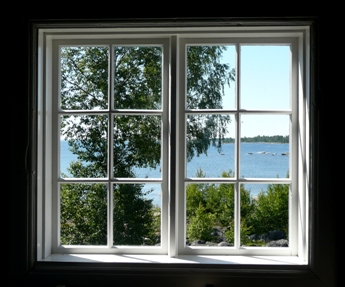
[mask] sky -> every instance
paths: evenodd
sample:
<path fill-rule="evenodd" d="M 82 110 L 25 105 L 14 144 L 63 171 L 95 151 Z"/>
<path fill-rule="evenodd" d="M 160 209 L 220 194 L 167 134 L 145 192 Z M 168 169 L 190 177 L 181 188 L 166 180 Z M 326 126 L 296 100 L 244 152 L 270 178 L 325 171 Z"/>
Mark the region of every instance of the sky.
<path fill-rule="evenodd" d="M 240 107 L 244 109 L 290 109 L 289 97 L 290 75 L 290 50 L 289 46 L 248 46 L 241 46 L 241 51 L 240 88 Z M 289 135 L 289 116 L 285 115 L 274 116 L 272 115 L 246 115 L 241 118 L 241 137 L 245 136 L 250 137 L 261 135 Z M 230 88 L 226 89 L 226 93 L 223 104 L 224 108 L 235 108 L 235 84 L 233 81 Z M 236 68 L 236 55 L 234 46 L 228 46 L 228 50 L 223 54 L 223 61 L 229 63 L 232 68 Z M 231 125 L 229 136 L 233 136 L 235 132 Z M 239 78 L 237 74 L 235 81 Z"/>

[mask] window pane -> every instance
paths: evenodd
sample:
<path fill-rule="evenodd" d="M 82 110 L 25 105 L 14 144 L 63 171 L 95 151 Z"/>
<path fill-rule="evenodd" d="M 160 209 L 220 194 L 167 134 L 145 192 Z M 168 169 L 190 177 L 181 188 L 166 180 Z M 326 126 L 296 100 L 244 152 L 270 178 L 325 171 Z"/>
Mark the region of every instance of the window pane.
<path fill-rule="evenodd" d="M 289 116 L 285 115 L 245 115 L 241 117 L 241 148 L 240 177 L 246 177 L 269 178 L 277 178 L 275 177 L 285 178 L 288 176 L 289 170 Z"/>
<path fill-rule="evenodd" d="M 91 184 L 77 183 L 75 184 L 61 184 L 60 189 L 60 225 L 61 229 L 60 238 L 62 245 L 107 245 L 107 189 L 105 184 Z"/>
<path fill-rule="evenodd" d="M 187 46 L 187 109 L 230 109 L 235 107 L 235 65 L 236 61 L 235 46 Z"/>
<path fill-rule="evenodd" d="M 186 155 L 187 159 L 186 163 L 187 177 L 197 177 L 200 172 L 206 177 L 219 177 L 226 176 L 233 177 L 234 165 L 234 134 L 235 128 L 234 121 L 234 117 L 230 115 L 219 115 L 213 114 L 203 115 L 197 114 L 199 115 L 187 115 Z"/>
<path fill-rule="evenodd" d="M 108 61 L 109 49 L 106 47 L 62 47 L 60 51 L 61 55 L 61 82 L 60 86 L 61 108 L 64 110 L 85 110 L 106 109 L 108 106 Z"/>
<path fill-rule="evenodd" d="M 252 246 L 283 247 L 288 247 L 289 243 L 288 239 L 289 213 L 289 184 L 269 184 L 258 193 L 251 193 L 251 190 L 257 188 L 251 188 L 251 184 L 246 184 L 245 187 L 241 186 L 241 223 L 240 227 L 241 231 L 241 246 Z"/>
<path fill-rule="evenodd" d="M 241 90 L 241 108 L 246 109 L 290 109 L 290 64 L 291 58 L 289 46 L 241 46 Z"/>
<path fill-rule="evenodd" d="M 195 183 L 186 185 L 186 239 L 187 245 L 198 246 L 233 246 L 234 242 L 234 184 L 193 184 Z"/>
<path fill-rule="evenodd" d="M 161 177 L 161 116 L 114 116 L 114 123 L 114 177 L 151 177 Z"/>
<path fill-rule="evenodd" d="M 114 107 L 117 109 L 161 109 L 162 73 L 162 51 L 161 47 L 114 47 Z"/>
<path fill-rule="evenodd" d="M 140 246 L 144 245 L 151 246 L 160 245 L 161 239 L 161 200 L 160 196 L 161 192 L 161 188 L 160 184 L 115 184 L 113 188 L 114 204 L 113 225 L 114 231 L 113 235 L 114 241 L 113 245 L 127 245 Z"/>
<path fill-rule="evenodd" d="M 61 177 L 88 178 L 98 178 L 107 176 L 107 163 L 108 159 L 107 150 L 107 135 L 108 117 L 103 115 L 86 115 L 82 116 L 61 116 L 60 140 L 60 171 Z"/>

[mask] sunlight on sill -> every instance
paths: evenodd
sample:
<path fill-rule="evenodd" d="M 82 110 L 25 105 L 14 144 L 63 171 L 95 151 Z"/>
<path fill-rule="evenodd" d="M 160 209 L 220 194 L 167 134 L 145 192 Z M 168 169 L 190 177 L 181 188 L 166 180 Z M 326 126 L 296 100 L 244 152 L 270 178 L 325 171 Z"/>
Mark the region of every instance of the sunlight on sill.
<path fill-rule="evenodd" d="M 183 255 L 173 258 L 166 255 L 130 255 L 132 254 L 125 255 L 103 254 L 53 254 L 40 261 L 45 262 L 63 262 L 108 263 L 156 263 L 179 264 L 239 264 L 262 265 L 306 265 L 307 263 L 296 256 L 242 256 L 238 255 L 234 256 L 190 255 Z"/>

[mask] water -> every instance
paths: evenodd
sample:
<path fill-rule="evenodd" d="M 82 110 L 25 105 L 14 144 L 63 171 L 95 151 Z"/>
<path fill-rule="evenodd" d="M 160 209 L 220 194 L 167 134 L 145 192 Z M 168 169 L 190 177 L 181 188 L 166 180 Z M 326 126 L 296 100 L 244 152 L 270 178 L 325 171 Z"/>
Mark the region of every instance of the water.
<path fill-rule="evenodd" d="M 240 169 L 240 177 L 259 178 L 285 178 L 289 170 L 289 158 L 288 154 L 289 148 L 289 144 L 271 143 L 242 143 L 241 146 L 240 160 L 241 164 Z M 195 177 L 198 169 L 202 169 L 207 177 L 220 177 L 223 171 L 235 171 L 235 166 L 234 153 L 235 145 L 230 143 L 223 146 L 220 154 L 215 147 L 210 147 L 207 155 L 203 154 L 198 157 L 196 156 L 186 165 L 187 177 Z M 61 171 L 68 174 L 67 169 L 71 162 L 77 159 L 76 156 L 69 151 L 67 142 L 61 140 Z M 156 178 L 161 176 L 160 167 L 153 169 L 133 169 L 138 177 L 143 177 Z M 155 203 L 160 205 L 160 184 L 147 184 L 144 188 L 153 188 L 154 190 L 151 195 Z M 256 195 L 262 190 L 266 189 L 267 184 L 245 184 L 245 188 L 250 189 L 252 197 Z"/>
<path fill-rule="evenodd" d="M 289 167 L 289 156 L 281 155 L 289 152 L 289 144 L 256 143 L 241 143 L 240 164 L 240 177 L 256 177 L 263 178 L 280 176 L 278 177 L 286 177 Z M 203 154 L 198 157 L 194 157 L 191 162 L 187 163 L 187 177 L 194 177 L 196 172 L 200 167 L 205 172 L 207 177 L 219 177 L 222 171 L 229 171 L 229 169 L 235 172 L 234 144 L 223 144 L 221 154 L 213 147 L 209 148 L 207 156 Z"/>

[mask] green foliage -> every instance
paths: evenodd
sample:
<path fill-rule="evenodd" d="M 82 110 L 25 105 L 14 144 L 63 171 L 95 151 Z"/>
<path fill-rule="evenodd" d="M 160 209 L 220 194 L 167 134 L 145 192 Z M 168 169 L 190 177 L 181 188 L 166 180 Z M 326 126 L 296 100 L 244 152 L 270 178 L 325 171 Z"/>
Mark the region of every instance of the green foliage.
<path fill-rule="evenodd" d="M 233 243 L 235 201 L 234 184 L 189 184 L 186 189 L 186 199 L 187 197 L 186 208 L 187 222 L 192 223 L 196 225 L 195 221 L 198 218 L 203 221 L 203 227 L 207 222 L 209 225 L 207 230 L 213 230 L 214 226 L 218 226 L 227 228 L 226 236 L 231 243 Z M 245 224 L 245 218 L 249 216 L 254 207 L 250 196 L 250 192 L 241 187 L 240 193 L 241 197 L 240 207 L 241 209 L 241 222 L 242 226 L 241 233 L 244 239 L 248 234 L 249 236 L 251 228 Z M 233 173 L 231 170 L 228 172 L 223 172 L 221 177 L 233 177 Z M 197 177 L 205 177 L 205 175 L 201 169 L 197 173 Z M 202 209 L 206 218 L 204 218 L 200 215 L 197 215 L 197 211 Z M 193 238 L 194 238 L 201 233 L 191 234 L 191 230 L 188 234 Z M 207 240 L 204 238 L 199 238 L 198 239 Z M 186 229 L 190 229 L 189 225 Z"/>
<path fill-rule="evenodd" d="M 189 46 L 187 49 L 187 108 L 192 109 L 209 109 L 222 108 L 222 97 L 224 93 L 224 88 L 226 85 L 230 86 L 230 82 L 235 80 L 235 69 L 230 69 L 230 65 L 225 63 L 221 63 L 222 54 L 227 48 L 223 46 Z"/>
<path fill-rule="evenodd" d="M 234 243 L 235 197 L 233 184 L 189 184 L 186 188 L 186 199 L 187 235 L 189 240 L 202 239 L 200 240 L 210 241 L 216 239 L 210 235 L 215 226 L 222 228 L 226 228 L 225 237 L 229 243 Z M 259 235 L 275 230 L 283 231 L 288 235 L 288 207 L 289 185 L 283 184 L 270 184 L 266 191 L 262 191 L 256 199 L 252 199 L 250 192 L 241 185 L 240 194 L 240 239 L 242 245 L 253 245 L 248 236 L 255 234 Z M 233 177 L 232 171 L 222 173 L 222 177 Z M 197 173 L 197 177 L 206 177 L 205 173 L 200 169 Z"/>
<path fill-rule="evenodd" d="M 248 236 L 248 235 L 252 234 L 252 227 L 247 225 L 247 223 L 245 217 L 241 217 L 240 224 L 240 237 L 241 245 L 246 245 L 251 242 Z M 234 244 L 235 232 L 234 220 L 233 219 L 230 223 L 230 225 L 226 231 L 225 234 L 227 241 L 233 245 Z"/>
<path fill-rule="evenodd" d="M 109 104 L 116 109 L 161 109 L 162 105 L 162 52 L 160 47 L 116 47 L 111 50 L 107 47 L 98 46 L 86 47 L 62 47 L 61 52 L 61 88 L 60 101 L 62 110 L 97 110 L 110 108 Z M 161 159 L 161 118 L 157 116 L 141 116 L 119 115 L 111 119 L 102 113 L 90 115 L 61 116 L 61 135 L 67 140 L 71 150 L 77 157 L 77 162 L 72 163 L 68 170 L 72 177 L 81 178 L 124 177 L 135 178 L 133 168 L 156 168 Z M 89 205 L 93 193 L 81 196 L 79 185 L 65 185 L 61 193 L 61 241 L 65 244 L 88 244 L 93 245 L 106 244 L 106 217 L 107 213 L 106 194 L 100 194 L 93 188 L 95 205 Z M 229 85 L 234 78 L 235 72 L 229 65 L 219 62 L 225 47 L 215 46 L 193 47 L 188 48 L 187 61 L 187 104 L 189 108 L 221 108 L 225 85 Z M 116 186 L 113 191 L 114 199 L 114 244 L 158 244 L 157 231 L 161 221 L 157 219 L 157 212 L 140 185 L 128 185 Z M 226 130 L 226 126 L 230 121 L 229 116 L 207 115 L 206 120 L 195 118 L 187 123 L 187 157 L 189 161 L 194 155 L 205 153 L 211 144 L 220 148 Z M 114 101 L 110 104 L 108 99 L 109 87 L 109 53 L 113 53 L 113 68 Z M 108 129 L 112 129 L 114 134 L 112 150 L 114 159 L 113 168 L 108 175 Z M 83 217 L 88 223 L 83 225 Z M 109 128 L 109 123 L 114 123 Z M 95 212 L 93 208 L 101 213 Z"/>
<path fill-rule="evenodd" d="M 62 184 L 60 189 L 61 237 L 61 244 L 72 245 L 107 245 L 107 192 L 105 184 Z"/>
<path fill-rule="evenodd" d="M 222 108 L 224 92 L 224 87 L 228 85 L 235 80 L 235 70 L 230 68 L 229 64 L 221 62 L 222 53 L 227 49 L 223 46 L 189 46 L 187 49 L 187 108 L 192 109 L 211 109 Z M 220 152 L 224 136 L 227 132 L 227 126 L 230 122 L 230 117 L 226 115 L 209 114 L 211 115 L 198 115 L 188 116 L 187 121 L 187 160 L 191 160 L 195 155 L 198 156 L 203 153 L 206 154 L 210 145 L 217 147 Z"/>
<path fill-rule="evenodd" d="M 215 239 L 212 233 L 213 228 L 215 220 L 215 215 L 211 213 L 206 212 L 206 211 L 205 207 L 200 204 L 195 211 L 195 216 L 191 217 L 186 231 L 187 237 L 190 241 L 192 241 L 200 239 L 207 241 L 211 241 Z"/>
<path fill-rule="evenodd" d="M 255 207 L 250 217 L 250 221 L 253 227 L 256 234 L 263 234 L 273 230 L 279 230 L 284 232 L 288 235 L 288 215 L 289 211 L 288 207 L 289 201 L 289 185 L 285 184 L 272 184 L 268 186 L 266 191 L 260 192 L 257 198 L 254 202 Z"/>
<path fill-rule="evenodd" d="M 154 211 L 152 203 L 152 200 L 144 199 L 146 194 L 142 192 L 142 185 L 136 184 L 118 184 L 120 185 L 115 185 L 113 193 L 114 197 L 114 231 L 113 236 L 115 245 L 153 245 L 157 243 L 156 232 L 157 224 L 154 220 Z"/>

